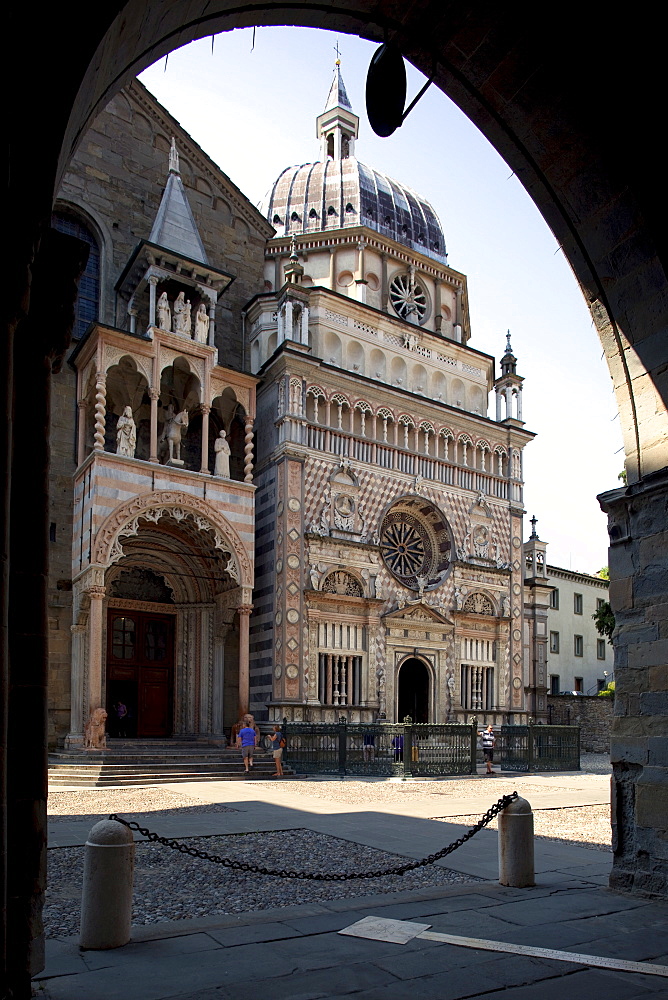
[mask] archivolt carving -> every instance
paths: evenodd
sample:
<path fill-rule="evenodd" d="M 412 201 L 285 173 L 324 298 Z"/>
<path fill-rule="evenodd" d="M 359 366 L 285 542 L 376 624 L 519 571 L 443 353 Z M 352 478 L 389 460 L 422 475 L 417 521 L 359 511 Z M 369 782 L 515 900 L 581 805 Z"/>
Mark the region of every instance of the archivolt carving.
<path fill-rule="evenodd" d="M 243 586 L 252 587 L 253 583 L 252 567 L 242 542 L 233 526 L 204 501 L 185 493 L 174 491 L 158 491 L 136 497 L 117 508 L 104 522 L 97 533 L 93 563 L 109 566 L 123 556 L 121 539 L 137 534 L 140 519 L 157 523 L 162 516 L 168 516 L 178 521 L 188 518 L 192 519 L 200 530 L 212 532 L 215 540 L 215 547 L 221 550 L 228 559 L 225 569 L 236 582 Z"/>
<path fill-rule="evenodd" d="M 493 616 L 495 613 L 491 601 L 481 593 L 476 593 L 468 597 L 464 603 L 463 608 L 464 612 Z"/>
<path fill-rule="evenodd" d="M 109 346 L 106 346 L 104 350 L 104 371 L 107 372 L 110 368 L 119 363 L 123 357 L 129 357 L 135 364 L 137 368 L 145 377 L 150 388 L 152 384 L 152 362 L 148 359 L 136 354 L 130 354 L 127 349 Z"/>

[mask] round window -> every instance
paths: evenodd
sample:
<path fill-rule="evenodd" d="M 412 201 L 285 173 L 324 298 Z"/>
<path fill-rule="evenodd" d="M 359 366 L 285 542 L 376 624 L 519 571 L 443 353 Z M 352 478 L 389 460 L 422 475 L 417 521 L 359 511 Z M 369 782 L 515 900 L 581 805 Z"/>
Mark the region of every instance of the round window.
<path fill-rule="evenodd" d="M 390 285 L 390 298 L 393 308 L 400 317 L 414 323 L 419 324 L 423 322 L 427 314 L 427 296 L 425 290 L 413 274 L 403 273 L 395 276 Z"/>
<path fill-rule="evenodd" d="M 403 498 L 395 503 L 384 516 L 380 532 L 380 549 L 383 560 L 393 576 L 405 586 L 415 590 L 431 590 L 439 586 L 446 577 L 451 565 L 451 533 L 445 517 L 436 506 L 418 496 Z"/>

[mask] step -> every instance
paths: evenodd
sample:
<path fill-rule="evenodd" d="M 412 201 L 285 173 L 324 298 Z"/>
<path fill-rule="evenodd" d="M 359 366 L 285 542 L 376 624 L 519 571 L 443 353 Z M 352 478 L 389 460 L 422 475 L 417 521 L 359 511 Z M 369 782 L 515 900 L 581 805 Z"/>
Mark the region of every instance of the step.
<path fill-rule="evenodd" d="M 164 783 L 176 783 L 214 781 L 272 780 L 270 773 L 247 774 L 243 771 L 235 774 L 190 773 L 158 774 L 153 773 L 129 775 L 91 775 L 49 774 L 49 785 L 55 787 L 63 785 L 83 787 L 128 786 L 153 785 Z M 302 777 L 286 771 L 285 776 L 292 779 Z"/>

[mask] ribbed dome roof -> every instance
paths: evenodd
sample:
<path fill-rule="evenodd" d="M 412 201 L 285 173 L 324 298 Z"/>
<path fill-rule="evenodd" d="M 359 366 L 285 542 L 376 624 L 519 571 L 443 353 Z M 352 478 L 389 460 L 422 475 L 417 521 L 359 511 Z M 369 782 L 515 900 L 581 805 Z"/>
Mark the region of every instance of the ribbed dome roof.
<path fill-rule="evenodd" d="M 261 207 L 269 222 L 277 229 L 278 235 L 308 233 L 351 226 L 364 225 L 420 253 L 442 260 L 446 258 L 445 240 L 439 220 L 430 204 L 412 190 L 350 156 L 345 158 L 293 166 L 283 171 L 274 184 Z"/>

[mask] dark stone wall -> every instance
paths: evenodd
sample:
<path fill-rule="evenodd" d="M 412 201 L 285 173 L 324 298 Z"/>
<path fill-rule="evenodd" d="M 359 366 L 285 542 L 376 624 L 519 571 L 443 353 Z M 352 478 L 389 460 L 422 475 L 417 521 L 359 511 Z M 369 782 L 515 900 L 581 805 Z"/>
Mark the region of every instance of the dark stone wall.
<path fill-rule="evenodd" d="M 610 733 L 612 722 L 614 700 L 608 697 L 563 695 L 555 696 L 547 695 L 547 724 L 560 725 L 580 725 L 580 744 L 582 752 L 610 753 Z"/>

